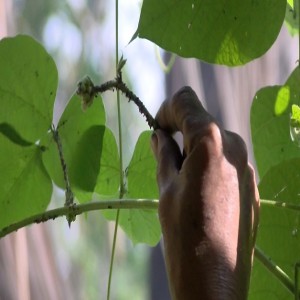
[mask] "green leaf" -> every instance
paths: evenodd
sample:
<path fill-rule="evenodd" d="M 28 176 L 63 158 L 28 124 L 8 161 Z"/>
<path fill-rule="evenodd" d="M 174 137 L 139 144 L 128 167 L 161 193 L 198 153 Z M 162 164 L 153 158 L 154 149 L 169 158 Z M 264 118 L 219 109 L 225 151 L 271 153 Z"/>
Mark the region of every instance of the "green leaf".
<path fill-rule="evenodd" d="M 131 160 L 127 170 L 128 190 L 127 194 L 129 198 L 138 198 L 159 199 L 158 190 L 156 178 L 156 162 L 154 156 L 150 147 L 150 139 L 153 131 L 144 131 L 140 136 L 136 144 L 134 152 Z"/>
<path fill-rule="evenodd" d="M 283 87 L 281 86 L 266 87 L 258 91 L 254 98 L 251 109 L 251 130 L 254 153 L 260 177 L 263 178 L 266 173 L 271 167 L 276 165 L 283 161 L 300 157 L 300 152 L 297 144 L 292 141 L 290 134 L 290 120 L 291 108 L 293 104 L 299 104 L 300 94 L 300 72 L 298 66 L 293 72 Z M 290 92 L 282 92 L 282 90 L 288 91 Z"/>
<path fill-rule="evenodd" d="M 140 136 L 135 147 L 134 153 L 126 172 L 128 184 L 128 190 L 126 196 L 131 199 L 137 199 L 141 198 L 156 199 L 158 198 L 158 190 L 156 180 L 156 164 L 150 146 L 150 141 L 151 131 L 145 131 Z M 141 243 L 146 243 L 152 246 L 156 245 L 160 239 L 161 233 L 160 226 L 156 210 L 127 209 L 127 210 L 120 210 L 119 224 L 134 244 Z M 116 216 L 116 211 L 114 210 L 103 212 L 104 216 L 110 220 L 114 220 Z"/>
<path fill-rule="evenodd" d="M 224 64 L 230 66 L 234 66 L 244 64 L 262 55 L 271 47 L 279 33 L 282 24 L 284 19 L 286 4 L 286 0 L 276 0 L 254 1 L 248 0 L 242 1 L 238 0 L 222 1 L 188 0 L 182 1 L 166 0 L 162 1 L 158 0 L 144 0 L 140 18 L 138 28 L 133 38 L 137 36 L 148 39 L 165 49 L 184 57 L 194 57 L 210 63 Z"/>
<path fill-rule="evenodd" d="M 0 77 L 0 96 L 1 102 L 0 117 L 1 123 L 5 123 L 10 124 L 19 135 L 25 140 L 29 142 L 36 142 L 49 128 L 52 122 L 53 107 L 56 93 L 58 78 L 57 70 L 54 61 L 41 45 L 29 36 L 20 35 L 13 38 L 5 38 L 0 41 L 0 64 L 1 68 Z"/>
<path fill-rule="evenodd" d="M 275 206 L 274 207 L 261 205 L 260 220 L 257 242 L 258 246 L 285 272 L 294 280 L 294 266 L 299 261 L 300 245 L 300 216 L 299 212 Z M 272 199 L 296 204 L 300 204 L 300 199 L 299 195 L 300 189 L 300 179 L 299 175 L 300 165 L 300 158 L 295 158 L 283 162 L 271 168 L 265 175 L 260 182 L 259 187 L 260 197 L 263 199 Z M 270 272 L 266 270 L 257 262 L 254 267 L 254 272 L 252 277 L 250 293 L 249 299 L 294 299 L 292 294 L 287 291 Z"/>
<path fill-rule="evenodd" d="M 291 121 L 291 126 L 294 127 L 300 127 L 300 107 L 297 105 L 293 104 L 292 106 Z"/>
<path fill-rule="evenodd" d="M 285 25 L 286 25 L 288 29 L 290 34 L 293 36 L 297 34 L 299 34 L 299 4 L 298 0 L 296 1 L 288 0 L 288 3 L 286 7 L 285 21 Z M 295 8 L 294 6 L 295 4 Z"/>
<path fill-rule="evenodd" d="M 0 133 L 0 169 L 2 170 L 0 173 L 0 210 L 1 214 L 0 219 L 0 229 L 35 214 L 44 212 L 50 202 L 52 191 L 52 183 L 42 163 L 42 152 L 41 148 L 35 145 L 26 147 L 23 147 L 13 143 Z"/>
<path fill-rule="evenodd" d="M 119 155 L 118 148 L 115 137 L 111 130 L 106 127 L 104 133 L 102 147 L 101 152 L 99 173 L 97 178 L 96 185 L 94 191 L 102 197 L 105 196 L 105 197 L 113 195 L 114 196 L 118 195 L 120 183 L 120 166 L 119 159 L 120 161 Z"/>
<path fill-rule="evenodd" d="M 63 114 L 60 119 L 58 126 L 58 131 L 60 136 L 64 158 L 66 163 L 71 187 L 75 195 L 80 202 L 91 200 L 92 196 L 97 180 L 100 169 L 100 160 L 102 148 L 104 142 L 105 128 L 105 113 L 103 103 L 100 97 L 95 100 L 92 106 L 88 108 L 86 112 L 82 111 L 80 98 L 75 94 L 70 100 Z M 45 165 L 54 182 L 61 188 L 65 188 L 65 184 L 63 178 L 63 173 L 59 158 L 58 150 L 51 133 L 48 133 L 48 141 L 42 141 L 45 145 L 47 150 L 44 152 L 43 159 Z"/>

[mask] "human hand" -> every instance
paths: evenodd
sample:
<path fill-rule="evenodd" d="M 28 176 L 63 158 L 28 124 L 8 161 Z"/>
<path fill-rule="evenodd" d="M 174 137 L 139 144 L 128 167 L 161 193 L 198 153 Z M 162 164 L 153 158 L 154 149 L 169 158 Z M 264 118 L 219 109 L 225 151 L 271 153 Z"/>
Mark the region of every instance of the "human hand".
<path fill-rule="evenodd" d="M 203 299 L 207 300 L 246 299 L 248 292 L 258 220 L 259 204 L 259 197 L 253 169 L 248 163 L 246 146 L 241 138 L 236 134 L 221 129 L 212 116 L 206 112 L 192 89 L 188 87 L 184 87 L 175 94 L 172 99 L 166 100 L 162 105 L 156 117 L 158 123 L 161 129 L 156 130 L 152 137 L 151 145 L 158 162 L 157 178 L 160 192 L 159 215 L 164 240 L 165 258 L 170 290 L 173 300 L 191 300 Z M 182 154 L 177 144 L 170 135 L 177 131 L 181 131 L 183 135 L 183 144 L 184 149 Z"/>

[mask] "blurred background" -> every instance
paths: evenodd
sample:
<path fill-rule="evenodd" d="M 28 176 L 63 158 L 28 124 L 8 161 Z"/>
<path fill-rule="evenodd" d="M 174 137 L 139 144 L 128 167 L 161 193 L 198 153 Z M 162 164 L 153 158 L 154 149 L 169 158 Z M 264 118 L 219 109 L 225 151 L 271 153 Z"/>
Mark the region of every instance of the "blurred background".
<path fill-rule="evenodd" d="M 155 114 L 164 98 L 170 96 L 184 85 L 191 85 L 209 112 L 217 118 L 226 129 L 239 133 L 247 143 L 250 161 L 254 164 L 249 127 L 249 117 L 251 102 L 257 90 L 265 85 L 283 84 L 292 70 L 296 67 L 298 56 L 298 40 L 290 36 L 287 30 L 284 26 L 276 42 L 266 55 L 242 67 L 231 69 L 221 66 L 214 66 L 192 59 L 182 59 L 177 57 L 170 73 L 165 74 L 159 62 L 160 55 L 167 63 L 171 55 L 163 52 L 149 41 L 138 39 L 128 44 L 137 27 L 142 2 L 138 0 L 119 0 L 119 52 L 128 60 L 124 70 L 124 80 L 141 99 L 152 115 Z M 40 225 L 32 225 L 0 240 L 0 300 L 50 299 L 106 299 L 106 294 L 114 223 L 105 221 L 100 212 L 95 212 L 77 218 L 70 229 L 63 218 Z M 76 88 L 77 82 L 87 74 L 98 84 L 114 78 L 115 72 L 115 2 L 106 0 L 57 0 L 47 1 L 25 0 L 0 0 L 0 38 L 22 34 L 29 34 L 42 43 L 55 60 L 59 74 L 59 86 L 55 106 L 54 123 L 57 123 L 64 108 Z M 112 283 L 111 300 L 126 300 L 170 300 L 165 274 L 161 246 L 151 248 L 145 245 L 133 245 L 119 229 Z M 148 129 L 146 123 L 132 103 L 121 101 L 123 114 L 124 158 L 124 167 L 128 165 L 136 140 L 142 131 Z M 117 134 L 116 95 L 108 92 L 102 96 L 108 115 L 107 125 Z M 64 192 L 55 189 L 50 207 L 61 205 L 64 201 Z"/>

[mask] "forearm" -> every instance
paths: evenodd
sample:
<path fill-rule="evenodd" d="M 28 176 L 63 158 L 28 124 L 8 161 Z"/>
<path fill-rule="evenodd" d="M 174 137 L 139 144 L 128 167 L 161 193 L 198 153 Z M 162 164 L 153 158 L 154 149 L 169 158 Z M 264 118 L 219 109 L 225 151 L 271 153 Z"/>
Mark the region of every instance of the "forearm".
<path fill-rule="evenodd" d="M 175 245 L 177 247 L 166 247 L 165 252 L 166 264 L 169 281 L 170 291 L 172 296 L 172 300 L 195 300 L 199 299 L 210 300 L 242 300 L 247 299 L 248 288 L 250 273 L 242 280 L 238 276 L 234 265 L 226 257 L 223 245 L 213 247 L 210 242 L 205 242 L 197 247 L 188 248 L 187 244 L 181 246 Z M 182 249 L 181 253 L 175 250 Z"/>

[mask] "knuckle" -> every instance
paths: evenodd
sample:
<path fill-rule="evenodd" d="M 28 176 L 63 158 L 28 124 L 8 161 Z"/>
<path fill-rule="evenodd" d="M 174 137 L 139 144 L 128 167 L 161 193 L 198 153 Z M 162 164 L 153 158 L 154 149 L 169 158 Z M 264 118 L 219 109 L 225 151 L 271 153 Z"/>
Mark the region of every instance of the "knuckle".
<path fill-rule="evenodd" d="M 222 151 L 222 133 L 219 127 L 216 123 L 212 122 L 206 122 L 203 125 L 203 121 L 195 120 L 188 120 L 185 124 L 189 136 L 187 137 L 188 145 L 186 145 L 188 152 L 197 146 L 200 141 L 202 145 L 208 147 L 210 152 L 214 153 L 216 151 Z"/>
<path fill-rule="evenodd" d="M 225 132 L 226 147 L 225 148 L 225 155 L 227 156 L 228 160 L 233 162 L 234 164 L 243 168 L 248 168 L 248 157 L 247 148 L 245 143 L 241 136 L 235 133 L 231 132 Z"/>

